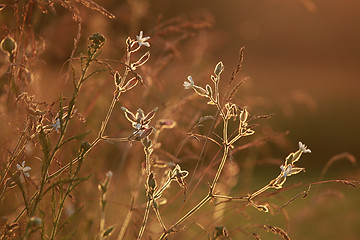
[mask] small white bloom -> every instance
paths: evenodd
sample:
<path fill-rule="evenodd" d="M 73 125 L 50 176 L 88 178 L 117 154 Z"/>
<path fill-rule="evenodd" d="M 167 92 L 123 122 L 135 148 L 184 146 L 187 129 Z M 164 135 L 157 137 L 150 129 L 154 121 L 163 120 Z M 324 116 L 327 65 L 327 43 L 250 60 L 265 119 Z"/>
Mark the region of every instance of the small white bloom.
<path fill-rule="evenodd" d="M 282 171 L 285 178 L 290 174 L 291 174 L 292 170 L 292 165 L 290 164 L 291 165 L 287 165 L 286 170 L 285 167 L 282 165 L 280 166 L 281 170 Z"/>
<path fill-rule="evenodd" d="M 187 79 L 189 81 L 184 81 L 183 85 L 185 89 L 189 89 L 194 86 L 194 82 L 191 76 L 188 76 Z"/>
<path fill-rule="evenodd" d="M 54 129 L 58 132 L 59 132 L 60 126 L 60 122 L 59 118 L 57 118 L 55 123 L 53 124 L 52 125 L 52 129 Z"/>
<path fill-rule="evenodd" d="M 304 153 L 311 153 L 311 150 L 307 148 L 307 146 L 301 142 L 299 142 L 299 149 Z"/>
<path fill-rule="evenodd" d="M 16 165 L 18 171 L 23 173 L 26 177 L 30 177 L 29 173 L 27 172 L 31 170 L 31 168 L 27 166 L 25 166 L 25 161 L 23 161 L 21 165 L 17 164 Z"/>
<path fill-rule="evenodd" d="M 111 177 L 112 179 L 113 173 L 112 171 L 111 171 L 109 171 L 106 173 L 106 177 L 110 179 Z"/>
<path fill-rule="evenodd" d="M 143 37 L 143 31 L 140 31 L 139 36 L 136 36 L 136 39 L 139 45 L 139 47 L 143 45 L 147 47 L 150 47 L 150 43 L 146 42 L 150 37 Z"/>

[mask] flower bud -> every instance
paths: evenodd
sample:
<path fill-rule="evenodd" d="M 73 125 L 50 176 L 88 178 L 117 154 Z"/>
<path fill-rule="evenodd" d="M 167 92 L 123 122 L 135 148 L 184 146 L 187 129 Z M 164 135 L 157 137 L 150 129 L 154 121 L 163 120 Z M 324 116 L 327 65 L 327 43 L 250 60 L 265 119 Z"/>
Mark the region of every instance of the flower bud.
<path fill-rule="evenodd" d="M 155 191 L 155 190 L 157 186 L 156 181 L 154 177 L 154 173 L 152 172 L 151 172 L 148 177 L 147 184 L 149 188 L 150 191 Z"/>
<path fill-rule="evenodd" d="M 207 84 L 206 87 L 206 91 L 208 92 L 208 96 L 211 98 L 213 98 L 213 92 L 211 86 Z"/>
<path fill-rule="evenodd" d="M 216 66 L 214 70 L 214 74 L 217 76 L 219 76 L 222 72 L 224 70 L 224 66 L 222 62 L 220 61 Z"/>
<path fill-rule="evenodd" d="M 176 122 L 172 120 L 168 119 L 161 119 L 157 121 L 156 125 L 157 129 L 163 128 L 167 128 L 170 129 L 175 127 L 176 126 Z"/>
<path fill-rule="evenodd" d="M 116 71 L 114 75 L 114 80 L 115 86 L 119 87 L 118 86 L 120 85 L 121 81 L 121 77 L 118 71 Z"/>
<path fill-rule="evenodd" d="M 91 43 L 91 47 L 98 48 L 102 46 L 105 41 L 105 37 L 98 33 L 94 33 L 93 35 L 89 37 L 89 39 Z"/>
<path fill-rule="evenodd" d="M 27 223 L 29 228 L 33 230 L 40 228 L 40 227 L 42 223 L 42 219 L 41 219 L 37 217 L 31 217 L 28 221 Z"/>
<path fill-rule="evenodd" d="M 246 108 L 244 108 L 240 115 L 240 119 L 241 123 L 245 123 L 247 120 L 249 114 Z"/>

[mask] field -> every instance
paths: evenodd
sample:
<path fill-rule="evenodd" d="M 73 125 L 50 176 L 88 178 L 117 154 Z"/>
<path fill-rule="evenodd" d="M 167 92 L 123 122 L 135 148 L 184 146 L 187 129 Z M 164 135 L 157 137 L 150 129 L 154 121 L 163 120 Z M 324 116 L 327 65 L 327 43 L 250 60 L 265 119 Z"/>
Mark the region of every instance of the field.
<path fill-rule="evenodd" d="M 360 239 L 359 148 L 360 33 L 358 29 L 360 2 L 352 0 L 343 3 L 335 0 L 187 1 L 143 0 L 120 1 L 110 0 L 97 1 L 87 0 L 6 0 L 0 3 L 0 180 L 0 239 L 84 239 L 93 240 L 118 239 L 212 239 L 302 239 L 353 240 Z"/>

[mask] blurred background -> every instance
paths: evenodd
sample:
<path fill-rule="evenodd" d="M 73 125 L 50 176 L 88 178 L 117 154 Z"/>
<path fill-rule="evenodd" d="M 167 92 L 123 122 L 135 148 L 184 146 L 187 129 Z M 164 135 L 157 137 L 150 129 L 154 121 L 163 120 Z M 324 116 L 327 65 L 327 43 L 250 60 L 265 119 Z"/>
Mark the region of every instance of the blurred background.
<path fill-rule="evenodd" d="M 162 152 L 157 153 L 161 159 L 181 162 L 184 169 L 191 171 L 199 159 L 204 159 L 204 164 L 194 177 L 187 190 L 194 199 L 183 204 L 182 189 L 171 190 L 177 193 L 174 208 L 188 209 L 207 192 L 206 183 L 214 173 L 215 167 L 204 180 L 199 177 L 217 151 L 211 144 L 207 149 L 205 156 L 199 158 L 204 142 L 189 141 L 182 147 L 187 132 L 191 130 L 201 116 L 216 114 L 201 99 L 184 90 L 182 84 L 190 74 L 201 87 L 211 82 L 210 77 L 216 64 L 222 60 L 226 68 L 222 76 L 222 92 L 226 93 L 242 80 L 246 79 L 233 98 L 236 104 L 247 107 L 252 115 L 272 114 L 271 119 L 257 119 L 256 134 L 247 140 L 241 140 L 239 146 L 265 137 L 285 134 L 235 154 L 233 159 L 238 169 L 235 182 L 226 188 L 234 195 L 255 190 L 267 183 L 278 171 L 279 161 L 297 149 L 299 141 L 305 143 L 313 152 L 304 156 L 298 165 L 306 168 L 306 172 L 289 178 L 289 187 L 299 182 L 308 183 L 323 179 L 360 179 L 360 172 L 357 160 L 360 156 L 360 94 L 360 2 L 355 0 L 266 0 L 252 1 L 236 0 L 210 1 L 200 0 L 196 1 L 132 0 L 126 1 L 105 0 L 96 2 L 116 16 L 113 20 L 78 4 L 83 22 L 81 39 L 75 55 L 86 51 L 87 37 L 96 32 L 103 34 L 107 40 L 101 58 L 110 63 L 116 71 L 123 68 L 117 61 L 122 60 L 125 53 L 124 43 L 127 36 L 136 36 L 141 29 L 149 37 L 151 57 L 140 73 L 144 78 L 147 88 L 138 87 L 121 99 L 106 134 L 113 136 L 126 136 L 131 131 L 130 125 L 124 118 L 119 106 L 125 106 L 134 111 L 140 106 L 146 113 L 158 105 L 157 118 L 175 119 L 178 127 L 162 135 Z M 292 239 L 360 239 L 358 227 L 360 223 L 359 190 L 345 185 L 335 183 L 314 188 L 307 198 L 294 200 L 284 221 L 278 214 L 270 217 L 251 209 L 245 214 L 231 204 L 230 213 L 224 213 L 221 224 L 225 225 L 233 239 L 254 239 L 247 233 L 243 234 L 241 227 L 256 228 L 256 224 L 272 224 L 285 228 Z M 62 76 L 64 64 L 70 56 L 77 27 L 69 11 L 57 4 L 51 10 L 45 1 L 34 1 L 34 9 L 31 21 L 34 40 L 40 50 L 35 60 L 28 64 L 32 74 L 24 89 L 42 101 L 53 102 L 59 95 L 59 90 L 70 97 L 72 84 L 64 82 Z M 79 202 L 69 204 L 69 208 L 85 205 L 86 221 L 77 220 L 77 225 L 94 232 L 98 212 L 89 210 L 98 204 L 97 183 L 103 179 L 106 171 L 112 170 L 114 174 L 109 212 L 108 223 L 121 225 L 129 207 L 130 193 L 136 185 L 143 156 L 134 156 L 143 149 L 137 145 L 101 143 L 89 156 L 85 172 L 94 173 L 89 183 L 78 193 Z M 110 73 L 105 73 L 87 83 L 78 104 L 79 111 L 86 117 L 88 122 L 75 124 L 71 129 L 97 129 L 106 113 L 113 91 L 113 81 Z M 0 13 L 0 39 L 12 32 L 16 25 L 11 7 L 5 7 Z M 186 232 L 169 239 L 207 239 L 202 229 L 190 220 Z M 281 206 L 307 187 L 289 189 L 273 202 Z M 241 72 L 229 88 L 231 74 L 238 61 L 239 51 L 244 45 L 245 51 Z M 209 208 L 194 220 L 209 231 L 214 223 L 204 220 L 215 211 Z M 163 211 L 166 225 L 173 223 L 180 215 L 174 216 L 167 206 Z M 197 131 L 205 135 L 211 124 L 207 123 Z M 68 153 L 59 153 L 65 163 L 75 148 Z M 277 235 L 262 233 L 265 239 L 280 239 Z M 5 69 L 6 55 L 2 54 L 1 70 Z M 322 171 L 332 157 L 331 165 L 322 177 Z M 140 210 L 133 223 L 140 222 L 143 214 Z M 138 230 L 134 229 L 126 235 L 131 240 Z M 3 142 L 10 141 L 5 135 L 6 127 L 2 127 Z M 199 193 L 192 193 L 199 178 Z M 249 218 L 257 220 L 255 225 L 248 226 Z M 96 136 L 96 130 L 90 134 L 89 138 Z M 2 106 L 2 117 L 7 114 Z M 14 1 L 4 1 L 10 6 Z M 15 121 L 21 123 L 22 119 L 18 117 Z M 28 158 L 34 158 L 35 152 Z M 2 213 L 11 214 L 2 209 Z"/>

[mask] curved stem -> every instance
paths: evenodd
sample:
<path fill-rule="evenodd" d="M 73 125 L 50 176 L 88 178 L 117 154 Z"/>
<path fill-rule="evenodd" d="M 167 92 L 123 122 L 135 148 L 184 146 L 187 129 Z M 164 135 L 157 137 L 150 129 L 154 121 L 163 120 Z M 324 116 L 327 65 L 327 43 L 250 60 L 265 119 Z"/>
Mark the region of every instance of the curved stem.
<path fill-rule="evenodd" d="M 151 200 L 149 199 L 147 202 L 144 215 L 143 222 L 138 235 L 137 240 L 140 240 L 142 238 L 146 225 L 148 218 L 150 207 Z"/>

